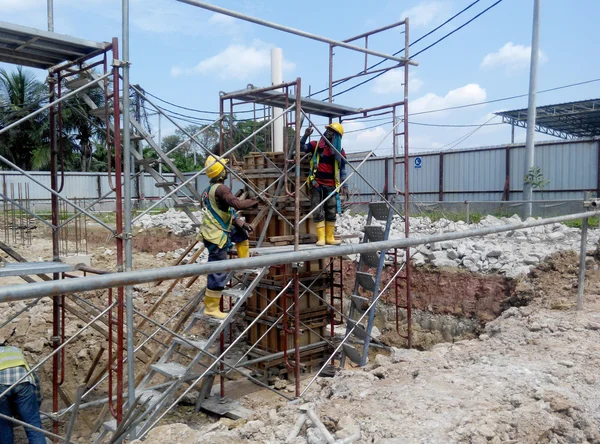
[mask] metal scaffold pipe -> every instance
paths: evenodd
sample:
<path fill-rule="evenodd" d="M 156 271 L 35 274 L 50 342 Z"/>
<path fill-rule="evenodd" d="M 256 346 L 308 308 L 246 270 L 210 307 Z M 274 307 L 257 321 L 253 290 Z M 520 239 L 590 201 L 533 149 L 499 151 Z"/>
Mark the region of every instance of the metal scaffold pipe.
<path fill-rule="evenodd" d="M 177 0 L 177 1 L 225 15 L 288 33 L 329 44 L 372 55 L 399 62 L 406 63 L 417 66 L 418 63 L 398 56 L 390 55 L 369 49 L 310 33 L 254 17 L 207 3 L 196 0 Z"/>
<path fill-rule="evenodd" d="M 539 220 L 487 227 L 464 231 L 444 233 L 415 238 L 403 238 L 384 241 L 326 247 L 317 247 L 291 252 L 199 264 L 191 264 L 110 274 L 66 280 L 0 287 L 0 302 L 10 302 L 37 298 L 44 296 L 53 296 L 115 287 L 153 282 L 159 280 L 179 279 L 192 276 L 254 268 L 259 268 L 275 265 L 321 259 L 336 256 L 341 256 L 410 247 L 449 240 L 455 240 L 476 237 L 592 217 L 597 216 L 600 211 L 585 212 Z"/>

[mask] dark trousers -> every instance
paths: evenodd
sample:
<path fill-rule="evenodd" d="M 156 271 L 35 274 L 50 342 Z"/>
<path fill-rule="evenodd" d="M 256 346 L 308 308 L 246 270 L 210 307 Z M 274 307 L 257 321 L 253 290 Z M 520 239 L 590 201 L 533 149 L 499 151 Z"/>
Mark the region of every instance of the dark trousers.
<path fill-rule="evenodd" d="M 312 216 L 315 223 L 325 220 L 329 222 L 336 222 L 337 206 L 335 194 L 329 198 Z M 311 207 L 315 208 L 335 190 L 335 187 L 319 185 L 318 187 L 312 187 L 310 191 Z"/>
<path fill-rule="evenodd" d="M 228 252 L 229 248 L 227 244 L 222 248 L 219 248 L 217 245 L 210 242 L 204 241 L 204 244 L 209 252 L 208 261 L 209 262 L 219 261 L 228 259 Z M 226 271 L 221 273 L 213 273 L 208 275 L 207 280 L 207 288 L 211 290 L 222 291 L 227 283 L 226 279 L 228 274 Z"/>
<path fill-rule="evenodd" d="M 0 413 L 7 416 L 14 417 L 16 413 L 22 421 L 26 423 L 37 427 L 41 429 L 42 427 L 39 411 L 38 399 L 37 399 L 34 386 L 29 383 L 20 383 L 8 392 L 4 397 L 0 398 Z M 0 418 L 0 444 L 14 444 L 13 423 L 4 419 Z M 42 433 L 27 427 L 24 428 L 30 444 L 46 444 L 46 439 Z M 0 384 L 0 393 L 2 393 L 11 386 Z"/>

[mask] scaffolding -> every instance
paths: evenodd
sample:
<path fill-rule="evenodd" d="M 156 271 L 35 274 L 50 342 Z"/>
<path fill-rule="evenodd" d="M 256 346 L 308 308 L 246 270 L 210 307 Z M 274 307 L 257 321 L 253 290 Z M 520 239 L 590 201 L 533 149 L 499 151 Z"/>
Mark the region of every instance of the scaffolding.
<path fill-rule="evenodd" d="M 51 222 L 44 221 L 52 230 L 53 261 L 12 270 L 27 282 L 27 296 L 18 296 L 24 288 L 8 287 L 0 288 L 0 302 L 33 299 L 27 309 L 46 296 L 53 296 L 53 352 L 30 369 L 34 371 L 52 359 L 52 412 L 44 414 L 53 421 L 52 432 L 43 432 L 56 441 L 69 441 L 78 411 L 103 405 L 97 443 L 106 438 L 116 443 L 126 436 L 144 437 L 191 389 L 199 392 L 197 407 L 209 408 L 213 380 L 220 378 L 220 399 L 225 397 L 225 375 L 249 366 L 264 369 L 267 362 L 274 362 L 295 378 L 295 397 L 302 396 L 314 379 L 301 391 L 301 371 L 308 369 L 317 375 L 330 363 L 343 362 L 346 357 L 360 365 L 365 365 L 376 302 L 393 287 L 397 307 L 408 310 L 408 347 L 411 343 L 410 318 L 411 307 L 409 245 L 383 248 L 393 217 L 404 219 L 405 237 L 409 239 L 408 172 L 408 66 L 416 64 L 408 58 L 408 19 L 340 42 L 193 0 L 178 1 L 330 45 L 329 101 L 320 101 L 303 96 L 302 79 L 262 88 L 253 87 L 220 95 L 220 117 L 194 135 L 168 115 L 138 86 L 129 86 L 128 1 L 123 2 L 123 56 L 120 60 L 117 38 L 108 43 L 91 42 L 0 22 L 0 60 L 49 70 L 49 104 L 0 130 L 1 134 L 45 110 L 50 111 L 51 183 L 49 188 L 2 156 L 0 162 L 20 172 L 51 193 L 52 209 Z M 259 234 L 251 249 L 257 266 L 242 266 L 243 258 L 218 265 L 228 272 L 232 286 L 224 294 L 229 297 L 229 316 L 215 328 L 208 339 L 191 339 L 187 334 L 198 320 L 207 321 L 196 309 L 204 296 L 201 291 L 162 324 L 151 318 L 179 281 L 188 276 L 187 288 L 209 268 L 187 274 L 190 268 L 207 266 L 174 264 L 171 275 L 154 270 L 132 270 L 131 223 L 171 197 L 196 225 L 200 222 L 193 212 L 202 197 L 193 182 L 204 169 L 188 178 L 179 172 L 169 155 L 185 143 L 195 142 L 205 154 L 215 154 L 198 139 L 203 131 L 218 123 L 220 130 L 220 157 L 234 160 L 227 167 L 229 174 L 244 183 L 243 197 L 261 197 L 267 204 L 250 221 Z M 314 116 L 341 123 L 391 114 L 395 166 L 403 163 L 404 183 L 397 186 L 394 173 L 394 191 L 404 204 L 404 212 L 399 212 L 383 191 L 369 185 L 382 201 L 371 208 L 373 220 L 387 220 L 386 230 L 376 224 L 365 233 L 357 251 L 365 256 L 363 275 L 373 277 L 373 283 L 356 283 L 372 295 L 353 295 L 353 302 L 366 304 L 355 318 L 344 313 L 342 302 L 343 256 L 347 247 L 311 248 L 311 217 L 318 208 L 310 208 L 305 183 L 308 155 L 303 155 L 299 140 L 304 121 L 318 130 Z M 82 99 L 87 109 L 70 109 L 106 133 L 109 191 L 103 198 L 115 193 L 115 227 L 104 222 L 91 211 L 93 206 L 67 199 L 61 194 L 64 184 L 63 110 L 74 95 Z M 80 223 L 82 216 L 96 221 L 114 238 L 118 274 L 62 263 L 61 236 L 70 225 Z M 335 83 L 394 68 L 404 68 L 404 100 L 363 110 L 333 103 L 332 89 Z M 87 328 L 101 329 L 108 343 L 97 352 L 83 386 L 71 397 L 60 388 L 65 378 L 65 348 Z M 188 140 L 166 153 L 130 109 L 130 93 L 136 103 L 145 102 L 185 134 Z M 166 195 L 133 219 L 130 182 L 140 173 L 132 174 L 131 163 L 150 174 Z M 150 282 L 175 279 L 146 314 L 133 307 L 132 281 L 118 280 L 132 275 Z M 365 68 L 358 74 L 333 81 L 333 57 L 336 46 L 365 54 Z M 369 36 L 399 27 L 404 29 L 404 58 L 386 54 L 368 48 Z M 283 153 L 267 153 L 257 148 L 257 137 L 280 118 L 285 126 Z M 253 112 L 253 132 L 236 143 L 234 128 L 236 106 Z M 280 327 L 284 338 L 282 348 L 253 353 L 262 340 Z M 243 303 L 254 309 L 243 332 L 234 338 L 231 326 Z M 396 269 L 391 280 L 380 289 L 381 272 L 387 254 L 392 252 Z M 248 334 L 252 341 L 250 349 L 233 364 L 224 360 Z M 261 293 L 268 270 L 274 268 L 283 274 L 266 299 Z M 101 306 L 78 294 L 89 284 L 106 292 Z M 83 328 L 67 339 L 65 332 L 67 312 L 86 322 Z M 395 62 L 393 66 L 374 70 L 367 67 L 368 54 Z M 252 174 L 250 167 L 258 158 L 272 178 L 267 182 Z M 320 317 L 308 319 L 299 305 L 314 300 Z M 132 140 L 144 140 L 157 155 L 149 160 Z M 363 346 L 360 358 L 345 344 L 354 334 Z M 364 180 L 359 168 L 374 152 L 375 148 L 352 170 L 336 192 L 355 174 Z M 335 344 L 334 327 L 345 322 L 347 327 L 343 340 Z M 30 213 L 28 207 L 4 192 L 3 199 Z M 192 244 L 181 258 L 193 251 L 193 264 L 204 248 Z M 162 165 L 166 165 L 176 177 L 175 181 L 162 175 Z M 18 262 L 25 261 L 6 245 L 0 246 Z M 264 377 L 244 376 L 269 389 Z M 31 278 L 32 274 L 53 285 L 53 291 Z M 251 155 L 239 160 L 235 155 L 250 146 Z M 91 401 L 90 396 L 105 387 L 105 397 Z M 76 213 L 62 221 L 66 204 Z M 312 335 L 307 344 L 300 345 L 302 331 Z M 274 238 L 289 245 L 262 246 Z M 96 368 L 106 350 L 108 358 L 104 368 Z M 88 92 L 100 89 L 100 103 Z M 282 114 L 271 114 L 271 107 L 284 109 Z M 368 266 L 377 268 L 377 276 L 368 274 Z M 364 38 L 364 48 L 351 43 Z M 264 324 L 273 309 L 278 315 Z M 398 148 L 397 138 L 403 137 L 402 150 Z M 136 376 L 135 363 L 143 366 Z M 268 326 L 261 330 L 254 327 L 261 324 Z M 400 303 L 403 288 L 405 304 Z M 102 420 L 107 413 L 113 420 Z"/>

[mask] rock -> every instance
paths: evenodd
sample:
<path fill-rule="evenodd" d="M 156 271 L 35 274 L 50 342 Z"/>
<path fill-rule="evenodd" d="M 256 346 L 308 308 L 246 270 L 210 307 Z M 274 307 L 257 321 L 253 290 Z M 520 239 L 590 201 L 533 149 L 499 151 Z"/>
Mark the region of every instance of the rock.
<path fill-rule="evenodd" d="M 595 330 L 600 330 L 600 324 L 595 322 L 589 321 L 586 326 L 586 328 L 592 330 L 597 331 Z"/>
<path fill-rule="evenodd" d="M 156 254 L 156 258 L 159 259 L 161 259 L 165 257 L 166 255 L 166 253 L 164 252 L 160 252 Z"/>
<path fill-rule="evenodd" d="M 537 257 L 533 256 L 528 256 L 523 259 L 523 262 L 528 265 L 534 265 L 538 263 L 539 261 L 539 259 Z"/>
<path fill-rule="evenodd" d="M 26 351 L 37 354 L 41 353 L 43 351 L 45 343 L 45 340 L 41 338 L 35 339 L 37 340 L 25 342 L 23 349 Z"/>
<path fill-rule="evenodd" d="M 314 427 L 307 429 L 307 438 L 308 444 L 327 444 L 327 441 L 318 428 Z"/>
<path fill-rule="evenodd" d="M 497 258 L 501 256 L 502 254 L 502 250 L 498 249 L 493 249 L 489 251 L 488 251 L 486 255 L 486 257 L 491 258 Z"/>
<path fill-rule="evenodd" d="M 459 255 L 456 250 L 452 249 L 448 249 L 447 251 L 447 255 L 448 259 L 454 260 L 459 259 Z"/>
<path fill-rule="evenodd" d="M 376 339 L 380 337 L 381 336 L 381 332 L 377 326 L 373 326 L 371 332 L 371 334 L 372 338 Z"/>
<path fill-rule="evenodd" d="M 459 257 L 459 258 L 463 258 L 468 252 L 468 251 L 467 247 L 463 244 L 459 244 L 456 250 Z"/>
<path fill-rule="evenodd" d="M 410 258 L 412 262 L 415 266 L 420 266 L 425 265 L 426 262 L 425 258 L 423 254 L 419 252 L 415 252 L 417 253 L 412 254 Z"/>
<path fill-rule="evenodd" d="M 456 241 L 442 241 L 444 242 L 440 242 L 440 244 L 441 248 L 445 250 L 452 249 L 456 248 Z"/>
<path fill-rule="evenodd" d="M 281 390 L 286 388 L 287 387 L 287 383 L 285 380 L 277 379 L 274 383 L 274 388 L 278 390 Z"/>
<path fill-rule="evenodd" d="M 566 237 L 564 233 L 560 232 L 553 232 L 547 235 L 548 239 L 552 241 L 556 241 L 564 239 Z"/>
<path fill-rule="evenodd" d="M 454 261 L 445 257 L 443 258 L 437 258 L 432 261 L 433 265 L 439 268 L 446 267 L 456 267 L 458 264 Z"/>
<path fill-rule="evenodd" d="M 534 322 L 529 326 L 529 330 L 533 332 L 541 331 L 542 329 L 542 328 L 539 323 L 535 322 Z"/>
<path fill-rule="evenodd" d="M 568 368 L 571 368 L 575 366 L 575 363 L 571 362 L 573 361 L 565 360 L 561 360 L 563 361 L 558 361 L 558 364 L 564 366 Z"/>
<path fill-rule="evenodd" d="M 419 352 L 413 349 L 400 349 L 392 347 L 391 355 L 391 359 L 392 363 L 406 362 L 410 362 L 411 360 L 415 359 Z"/>

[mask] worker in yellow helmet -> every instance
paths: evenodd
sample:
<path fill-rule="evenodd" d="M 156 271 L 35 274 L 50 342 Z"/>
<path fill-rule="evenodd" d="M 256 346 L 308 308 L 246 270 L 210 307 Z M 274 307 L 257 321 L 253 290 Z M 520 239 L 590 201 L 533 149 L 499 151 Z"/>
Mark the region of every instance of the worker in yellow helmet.
<path fill-rule="evenodd" d="M 315 224 L 318 246 L 329 245 L 337 245 L 341 242 L 334 238 L 336 214 L 341 212 L 341 203 L 338 192 L 328 199 L 327 197 L 346 179 L 346 155 L 341 145 L 344 129 L 340 123 L 334 123 L 325 126 L 326 130 L 323 137 L 318 141 L 313 141 L 307 144 L 306 140 L 313 133 L 313 128 L 309 126 L 300 141 L 303 152 L 313 153 L 310 163 L 310 171 L 307 182 L 310 192 L 311 206 L 315 209 L 325 198 L 325 202 L 313 215 L 313 220 Z M 347 185 L 341 188 L 342 195 L 347 199 L 349 195 Z"/>
<path fill-rule="evenodd" d="M 210 186 L 202 193 L 202 201 L 203 217 L 197 239 L 203 241 L 209 253 L 208 262 L 226 260 L 233 241 L 236 245 L 237 254 L 239 258 L 249 257 L 249 248 L 248 233 L 252 231 L 252 227 L 241 218 L 237 217 L 235 211 L 256 207 L 260 202 L 255 199 L 238 199 L 224 183 L 227 178 L 226 159 L 218 159 L 213 156 L 208 156 L 205 163 L 206 173 L 210 181 Z M 208 274 L 205 298 L 205 314 L 217 319 L 224 319 L 227 315 L 220 311 L 220 305 L 221 294 L 226 284 L 227 272 Z"/>

